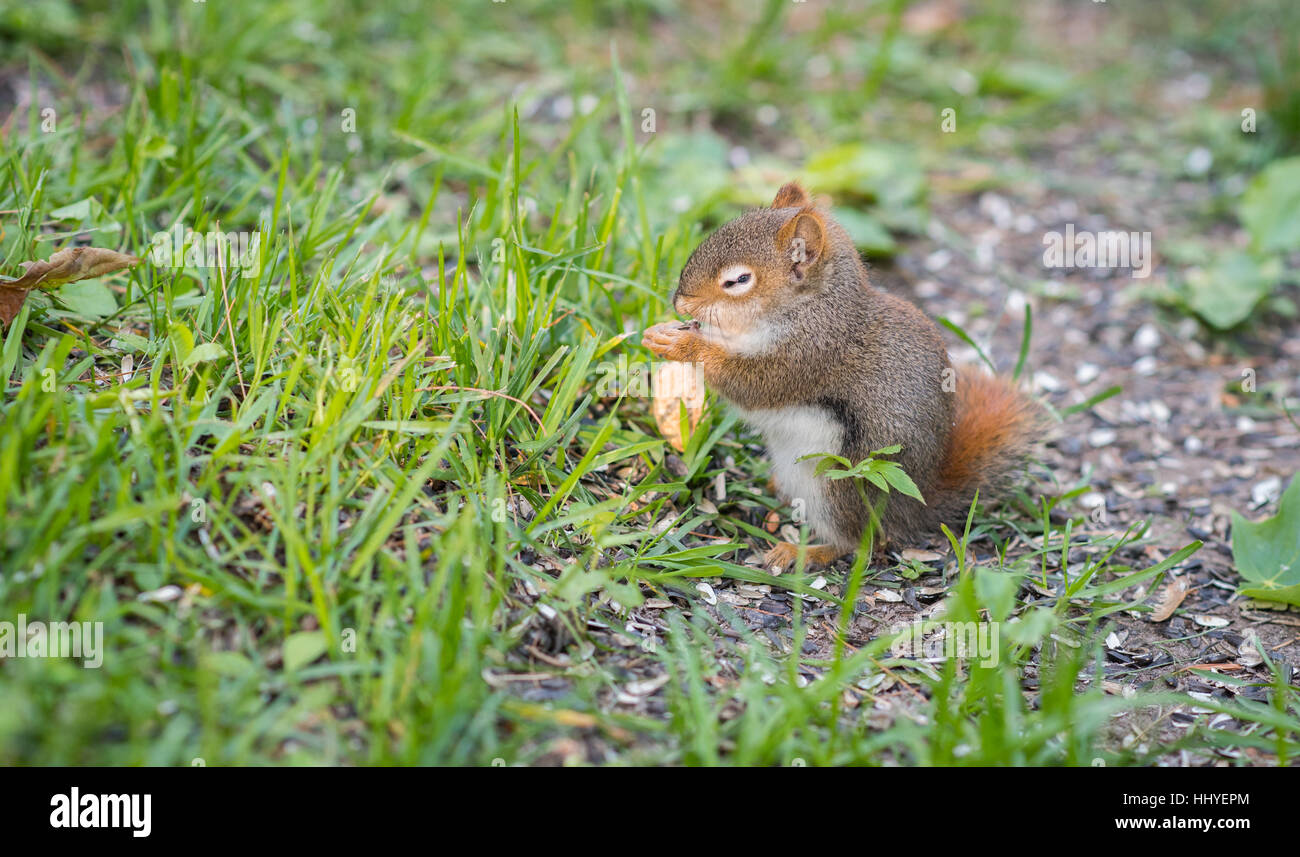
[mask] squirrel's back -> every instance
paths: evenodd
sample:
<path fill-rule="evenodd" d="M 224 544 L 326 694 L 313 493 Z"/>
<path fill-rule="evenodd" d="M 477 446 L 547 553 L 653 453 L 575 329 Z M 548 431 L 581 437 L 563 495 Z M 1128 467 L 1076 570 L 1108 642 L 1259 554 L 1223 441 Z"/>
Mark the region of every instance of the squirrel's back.
<path fill-rule="evenodd" d="M 883 292 L 863 282 L 870 296 L 867 316 L 859 321 L 864 332 L 862 348 L 844 350 L 851 372 L 844 386 L 850 389 L 861 431 L 851 434 L 841 455 L 858 461 L 877 449 L 896 444 L 904 448 L 893 459 L 910 475 L 926 501 L 922 504 L 895 491 L 888 496 L 882 519 L 883 536 L 891 542 L 905 544 L 935 532 L 941 522 L 953 527 L 962 523 L 977 490 L 984 499 L 1006 487 L 1026 460 L 1043 428 L 1043 413 L 1034 400 L 1008 380 L 973 367 L 952 368 L 939 328 L 922 311 L 904 299 Z M 855 517 L 853 528 L 867 525 L 867 511 L 863 508 Z"/>

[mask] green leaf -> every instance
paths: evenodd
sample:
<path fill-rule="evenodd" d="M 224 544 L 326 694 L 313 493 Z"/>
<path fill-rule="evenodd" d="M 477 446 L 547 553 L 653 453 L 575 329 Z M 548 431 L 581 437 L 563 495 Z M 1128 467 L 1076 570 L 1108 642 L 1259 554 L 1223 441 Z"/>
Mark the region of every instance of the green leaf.
<path fill-rule="evenodd" d="M 1257 585 L 1241 589 L 1243 595 L 1264 600 L 1280 601 L 1300 605 L 1300 556 L 1300 477 L 1293 477 L 1288 488 L 1281 498 L 1277 516 L 1257 522 L 1250 522 L 1233 512 L 1232 548 L 1235 565 L 1242 578 Z"/>
<path fill-rule="evenodd" d="M 976 566 L 974 584 L 981 603 L 987 606 L 991 621 L 1003 622 L 1013 613 L 1017 605 L 1016 596 L 1022 580 L 1018 575 L 1007 573 L 984 566 Z"/>
<path fill-rule="evenodd" d="M 200 344 L 193 348 L 185 358 L 183 364 L 183 368 L 188 368 L 197 364 L 217 361 L 227 357 L 228 353 L 223 346 L 215 342 L 209 342 Z"/>
<path fill-rule="evenodd" d="M 48 216 L 54 220 L 61 220 L 84 221 L 91 216 L 93 197 L 89 197 L 51 211 Z"/>
<path fill-rule="evenodd" d="M 175 359 L 179 362 L 183 362 L 194 348 L 195 342 L 192 334 L 184 323 L 177 321 L 171 324 L 169 328 L 169 335 L 175 354 Z"/>
<path fill-rule="evenodd" d="M 1262 261 L 1242 250 L 1231 250 L 1216 257 L 1209 267 L 1190 269 L 1186 275 L 1183 292 L 1188 307 L 1209 324 L 1221 330 L 1232 328 L 1247 318 L 1258 303 L 1272 291 L 1281 279 L 1282 269 L 1280 260 L 1273 258 Z"/>
<path fill-rule="evenodd" d="M 838 465 L 845 466 L 849 463 L 841 459 L 838 456 L 828 455 L 821 458 L 817 463 L 814 469 L 814 475 L 819 477 L 824 475 L 829 471 Z"/>
<path fill-rule="evenodd" d="M 324 631 L 308 631 L 290 634 L 285 640 L 283 647 L 283 662 L 285 670 L 290 671 L 296 670 L 313 662 L 326 652 L 328 644 Z"/>
<path fill-rule="evenodd" d="M 1011 643 L 1024 646 L 1035 645 L 1042 641 L 1059 623 L 1053 611 L 1045 607 L 1036 607 L 1022 614 L 1020 621 L 1003 623 L 1001 627 L 1006 638 Z"/>
<path fill-rule="evenodd" d="M 805 165 L 804 174 L 807 186 L 823 193 L 855 195 L 880 203 L 882 211 L 905 208 L 925 198 L 926 180 L 914 154 L 902 148 L 862 143 L 850 143 L 833 147 L 811 156 Z M 837 219 L 844 212 L 842 208 L 837 211 Z"/>
<path fill-rule="evenodd" d="M 1052 98 L 1063 94 L 1071 87 L 1071 75 L 1061 67 L 1028 61 L 1013 61 L 1000 64 L 985 73 L 981 82 L 983 88 L 992 93 L 1016 96 L 1039 96 Z"/>
<path fill-rule="evenodd" d="M 83 228 L 93 228 L 97 233 L 121 232 L 121 225 L 113 220 L 97 197 L 91 196 L 50 211 L 48 216 L 52 220 L 81 224 Z"/>
<path fill-rule="evenodd" d="M 1245 191 L 1239 204 L 1238 215 L 1251 237 L 1253 248 L 1259 253 L 1289 252 L 1300 246 L 1300 156 L 1275 161 L 1255 176 Z"/>
<path fill-rule="evenodd" d="M 154 134 L 140 145 L 139 151 L 145 158 L 163 160 L 173 157 L 177 151 L 176 147 L 163 135 Z"/>
<path fill-rule="evenodd" d="M 83 318 L 98 319 L 114 314 L 118 307 L 112 291 L 103 283 L 91 280 L 64 284 L 55 294 L 57 301 L 68 311 Z"/>
<path fill-rule="evenodd" d="M 212 652 L 202 658 L 202 669 L 229 677 L 240 677 L 248 675 L 254 671 L 254 666 L 248 658 L 240 653 L 232 651 Z"/>
<path fill-rule="evenodd" d="M 882 474 L 894 489 L 923 503 L 925 502 L 917 486 L 901 467 L 897 465 L 883 469 Z"/>
<path fill-rule="evenodd" d="M 1273 589 L 1252 587 L 1244 587 L 1240 588 L 1240 594 L 1246 597 L 1264 601 L 1269 601 L 1285 603 L 1295 606 L 1300 607 L 1300 584 Z"/>

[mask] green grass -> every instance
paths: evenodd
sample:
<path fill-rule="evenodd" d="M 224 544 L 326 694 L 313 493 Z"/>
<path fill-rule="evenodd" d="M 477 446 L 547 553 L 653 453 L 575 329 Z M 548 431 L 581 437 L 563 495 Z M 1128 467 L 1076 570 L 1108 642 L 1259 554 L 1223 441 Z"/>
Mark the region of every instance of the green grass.
<path fill-rule="evenodd" d="M 256 268 L 145 265 L 108 278 L 114 310 L 95 317 L 36 292 L 5 335 L 0 360 L 0 617 L 103 622 L 107 655 L 97 671 L 67 660 L 7 660 L 0 672 L 0 764 L 516 764 L 575 759 L 627 764 L 1084 764 L 1143 760 L 1105 740 L 1111 716 L 1174 697 L 1115 698 L 1100 691 L 1098 631 L 1140 583 L 1152 587 L 1186 552 L 1141 569 L 1122 566 L 1109 543 L 1055 601 L 1026 601 L 1021 582 L 1058 573 L 1072 536 L 1032 504 L 955 539 L 948 618 L 1004 623 L 996 665 L 895 657 L 883 628 L 862 639 L 844 602 L 801 573 L 772 579 L 741 559 L 770 535 L 744 520 L 778 506 L 763 490 L 764 467 L 732 418 L 715 407 L 674 460 L 640 397 L 601 397 L 598 381 L 612 363 L 649 359 L 627 335 L 667 316 L 666 291 L 707 226 L 738 210 L 722 134 L 686 130 L 702 110 L 740 138 L 793 138 L 812 151 L 941 103 L 952 70 L 978 56 L 981 77 L 998 78 L 989 48 L 1018 40 L 1010 3 L 958 45 L 931 46 L 896 29 L 903 3 L 863 3 L 802 26 L 784 1 L 741 13 L 734 27 L 677 2 L 463 4 L 431 21 L 424 3 L 258 2 L 69 4 L 47 0 L 0 13 L 4 69 L 41 93 L 9 121 L 0 160 L 0 273 L 80 239 L 145 256 L 152 235 L 175 227 L 259 234 Z M 698 582 L 723 577 L 792 591 L 794 638 L 774 647 L 723 603 L 718 625 L 699 606 Z M 1300 697 L 1279 679 L 1268 705 L 1232 709 L 1257 727 L 1249 741 L 1286 760 L 1300 743 Z M 650 597 L 675 599 L 658 634 L 630 631 L 627 648 L 592 628 L 625 629 L 627 610 Z M 661 713 L 625 713 L 609 700 L 631 681 L 665 671 Z M 697 16 L 671 62 L 628 29 L 664 26 L 671 13 Z M 967 559 L 968 540 L 1020 532 L 1041 546 L 1024 557 Z M 1025 84 L 1012 122 L 1041 121 L 1069 104 Z M 825 52 L 840 86 L 805 97 L 804 58 Z M 831 659 L 799 655 L 810 626 L 830 621 L 840 636 Z M 1006 96 L 994 88 L 964 105 L 973 137 Z M 906 710 L 879 718 L 882 684 L 908 688 Z M 1197 748 L 1233 741 L 1235 733 L 1206 730 L 1186 739 Z M 784 106 L 773 127 L 754 121 L 754 104 Z M 851 590 L 881 574 L 858 562 L 847 583 Z M 558 691 L 538 695 L 537 673 L 564 680 Z M 184 592 L 174 601 L 139 597 L 172 584 Z M 644 107 L 656 108 L 661 132 L 641 131 Z M 942 160 L 948 141 L 935 137 L 922 157 Z M 91 198 L 85 217 L 52 213 Z M 728 499 L 703 504 L 723 474 Z M 41 130 L 45 101 L 57 112 L 54 131 Z M 591 759 L 574 754 L 571 738 L 589 742 Z M 852 50 L 834 47 L 853 21 Z"/>

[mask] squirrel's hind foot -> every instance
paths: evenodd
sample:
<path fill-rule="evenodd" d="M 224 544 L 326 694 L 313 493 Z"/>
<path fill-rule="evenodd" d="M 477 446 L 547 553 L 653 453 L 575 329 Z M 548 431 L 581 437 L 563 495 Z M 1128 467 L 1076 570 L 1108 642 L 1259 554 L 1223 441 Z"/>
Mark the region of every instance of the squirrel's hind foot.
<path fill-rule="evenodd" d="M 797 567 L 798 557 L 801 550 L 805 553 L 805 570 L 829 565 L 837 559 L 849 552 L 831 545 L 816 545 L 802 546 L 788 542 L 780 542 L 766 553 L 763 566 L 777 574 Z"/>

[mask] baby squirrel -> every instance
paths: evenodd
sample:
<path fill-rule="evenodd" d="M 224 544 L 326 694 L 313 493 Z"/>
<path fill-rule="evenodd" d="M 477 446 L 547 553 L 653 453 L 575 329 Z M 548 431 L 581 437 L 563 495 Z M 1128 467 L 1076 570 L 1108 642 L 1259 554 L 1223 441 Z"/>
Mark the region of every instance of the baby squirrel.
<path fill-rule="evenodd" d="M 937 326 L 911 303 L 873 288 L 852 238 L 794 182 L 782 186 L 770 208 L 753 210 L 721 226 L 691 254 L 673 297 L 674 309 L 699 323 L 661 323 L 644 331 L 642 344 L 666 360 L 700 363 L 705 380 L 763 435 L 777 488 L 788 499 L 802 498 L 811 531 L 826 543 L 805 547 L 807 567 L 825 565 L 857 548 L 870 516 L 853 481 L 814 477 L 815 460 L 797 460 L 812 453 L 835 453 L 857 463 L 877 449 L 900 443 L 902 450 L 894 459 L 915 482 L 925 500 L 923 504 L 896 491 L 888 494 L 875 544 L 908 544 L 939 527 L 963 522 L 976 490 L 996 489 L 1014 475 L 1043 427 L 1040 407 L 1008 381 L 973 368 L 953 369 Z M 799 547 L 782 541 L 765 557 L 765 566 L 781 571 L 794 566 Z"/>

